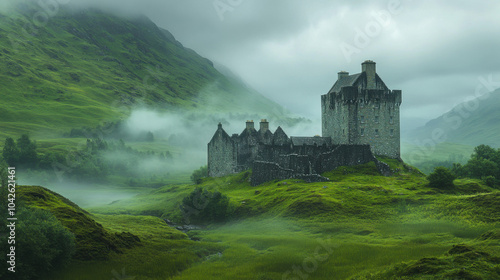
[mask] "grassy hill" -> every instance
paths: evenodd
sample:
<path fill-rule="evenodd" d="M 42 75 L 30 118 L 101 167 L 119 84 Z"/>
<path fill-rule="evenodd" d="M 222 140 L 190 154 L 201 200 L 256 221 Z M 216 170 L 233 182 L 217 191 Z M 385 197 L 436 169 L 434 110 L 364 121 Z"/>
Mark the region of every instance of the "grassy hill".
<path fill-rule="evenodd" d="M 193 109 L 211 112 L 231 112 L 246 113 L 265 112 L 267 116 L 283 117 L 285 113 L 281 107 L 234 79 L 224 76 L 215 69 L 211 61 L 184 47 L 167 31 L 158 27 L 145 16 L 123 17 L 92 9 L 82 10 L 73 10 L 67 6 L 61 6 L 57 14 L 47 20 L 46 24 L 33 26 L 34 15 L 41 9 L 34 1 L 17 1 L 11 9 L 0 11 L 0 87 L 2 92 L 0 98 L 0 137 L 28 132 L 43 136 L 60 136 L 61 132 L 84 126 L 94 127 L 106 120 L 115 120 L 126 116 L 131 106 L 145 106 L 163 110 L 178 108 L 185 110 Z"/>

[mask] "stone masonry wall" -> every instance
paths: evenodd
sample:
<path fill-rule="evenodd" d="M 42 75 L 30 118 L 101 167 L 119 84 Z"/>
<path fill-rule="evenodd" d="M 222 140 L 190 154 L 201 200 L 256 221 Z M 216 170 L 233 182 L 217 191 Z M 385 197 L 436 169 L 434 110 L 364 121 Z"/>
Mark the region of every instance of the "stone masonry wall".
<path fill-rule="evenodd" d="M 213 140 L 208 144 L 208 176 L 213 177 L 219 177 L 234 173 L 236 166 L 236 150 L 235 143 L 226 134 L 225 136 L 223 131 L 216 133 Z"/>
<path fill-rule="evenodd" d="M 294 154 L 281 156 L 279 163 L 275 162 L 261 161 L 254 161 L 252 168 L 251 184 L 255 186 L 268 181 L 277 180 L 282 180 L 294 178 L 303 179 L 309 182 L 317 182 L 328 180 L 318 174 L 333 170 L 341 166 L 353 166 L 374 161 L 381 175 L 390 176 L 392 173 L 389 166 L 375 158 L 371 150 L 369 145 L 340 145 L 335 147 L 332 151 L 320 154 L 315 157 Z"/>

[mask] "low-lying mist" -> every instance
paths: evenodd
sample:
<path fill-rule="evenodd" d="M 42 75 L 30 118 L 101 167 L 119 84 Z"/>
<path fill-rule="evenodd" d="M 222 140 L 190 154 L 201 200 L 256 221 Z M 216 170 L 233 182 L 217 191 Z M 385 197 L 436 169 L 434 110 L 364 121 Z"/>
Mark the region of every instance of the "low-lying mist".
<path fill-rule="evenodd" d="M 168 169 L 174 172 L 181 172 L 190 171 L 207 163 L 207 145 L 217 129 L 218 122 L 222 123 L 224 129 L 229 135 L 241 133 L 245 128 L 247 120 L 253 120 L 258 131 L 260 119 L 267 119 L 270 123 L 270 128 L 273 132 L 280 125 L 289 136 L 313 136 L 321 133 L 320 123 L 302 119 L 282 118 L 277 120 L 269 119 L 265 115 L 253 114 L 221 113 L 195 112 L 160 112 L 142 108 L 134 110 L 125 122 L 126 135 L 133 139 L 141 138 L 141 135 L 150 134 L 154 139 L 151 143 L 152 147 L 162 142 L 167 144 L 172 150 L 173 160 Z M 142 168 L 145 167 L 160 170 L 167 170 L 158 167 L 163 163 L 153 160 L 146 159 L 137 164 Z"/>
<path fill-rule="evenodd" d="M 218 122 L 222 123 L 224 130 L 230 135 L 235 133 L 240 134 L 245 128 L 247 120 L 253 120 L 258 131 L 260 119 L 267 119 L 270 123 L 270 129 L 274 132 L 280 125 L 289 136 L 313 136 L 320 133 L 320 122 L 299 118 L 287 117 L 269 118 L 273 114 L 222 113 L 203 111 L 185 111 L 173 110 L 165 112 L 148 108 L 142 107 L 131 110 L 129 117 L 121 121 L 104 124 L 96 128 L 75 128 L 65 137 L 82 139 L 81 144 L 63 151 L 57 150 L 43 150 L 40 155 L 40 162 L 37 169 L 23 171 L 24 175 L 20 179 L 20 184 L 39 185 L 45 186 L 84 206 L 107 204 L 142 192 L 148 189 L 155 188 L 174 183 L 189 183 L 193 171 L 207 164 L 207 145 L 217 129 Z"/>

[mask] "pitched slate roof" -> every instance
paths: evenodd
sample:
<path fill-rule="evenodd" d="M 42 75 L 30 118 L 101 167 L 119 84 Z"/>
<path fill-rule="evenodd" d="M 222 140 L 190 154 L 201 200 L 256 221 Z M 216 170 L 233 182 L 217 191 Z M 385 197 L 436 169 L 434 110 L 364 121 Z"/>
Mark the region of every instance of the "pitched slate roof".
<path fill-rule="evenodd" d="M 214 134 L 210 142 L 208 143 L 210 143 L 214 142 L 217 138 L 228 139 L 230 139 L 230 137 L 222 127 L 222 125 L 220 122 L 218 125 L 218 128 Z"/>
<path fill-rule="evenodd" d="M 353 86 L 356 82 L 358 79 L 363 73 L 357 73 L 359 74 L 355 74 L 344 77 L 336 81 L 336 82 L 333 86 L 328 93 L 336 92 L 339 93 L 341 88 L 345 86 Z"/>
<path fill-rule="evenodd" d="M 284 145 L 289 143 L 289 138 L 280 126 L 278 126 L 278 127 L 273 135 L 273 144 L 278 145 Z"/>
<path fill-rule="evenodd" d="M 299 146 L 306 145 L 310 146 L 315 145 L 319 146 L 326 145 L 328 146 L 331 145 L 331 138 L 329 137 L 320 137 L 316 136 L 314 137 L 290 137 L 291 141 L 294 146 Z"/>

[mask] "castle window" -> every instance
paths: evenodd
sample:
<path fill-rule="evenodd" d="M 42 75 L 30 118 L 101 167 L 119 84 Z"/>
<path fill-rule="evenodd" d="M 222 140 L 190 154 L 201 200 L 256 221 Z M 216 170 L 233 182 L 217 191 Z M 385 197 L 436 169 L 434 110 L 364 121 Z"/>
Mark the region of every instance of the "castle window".
<path fill-rule="evenodd" d="M 394 129 L 390 129 L 390 136 L 394 136 Z"/>
<path fill-rule="evenodd" d="M 379 123 L 379 116 L 375 116 L 375 123 Z"/>
<path fill-rule="evenodd" d="M 393 124 L 394 123 L 394 119 L 393 116 L 390 116 L 390 124 Z"/>
<path fill-rule="evenodd" d="M 359 99 L 360 107 L 364 107 L 364 104 L 363 99 L 360 99 L 360 101 Z"/>
<path fill-rule="evenodd" d="M 361 123 L 364 123 L 365 121 L 365 120 L 364 116 L 361 116 L 360 119 Z"/>
<path fill-rule="evenodd" d="M 375 136 L 379 136 L 379 129 L 375 129 Z"/>
<path fill-rule="evenodd" d="M 361 128 L 360 133 L 361 136 L 364 136 L 364 133 L 365 129 L 363 128 Z"/>

